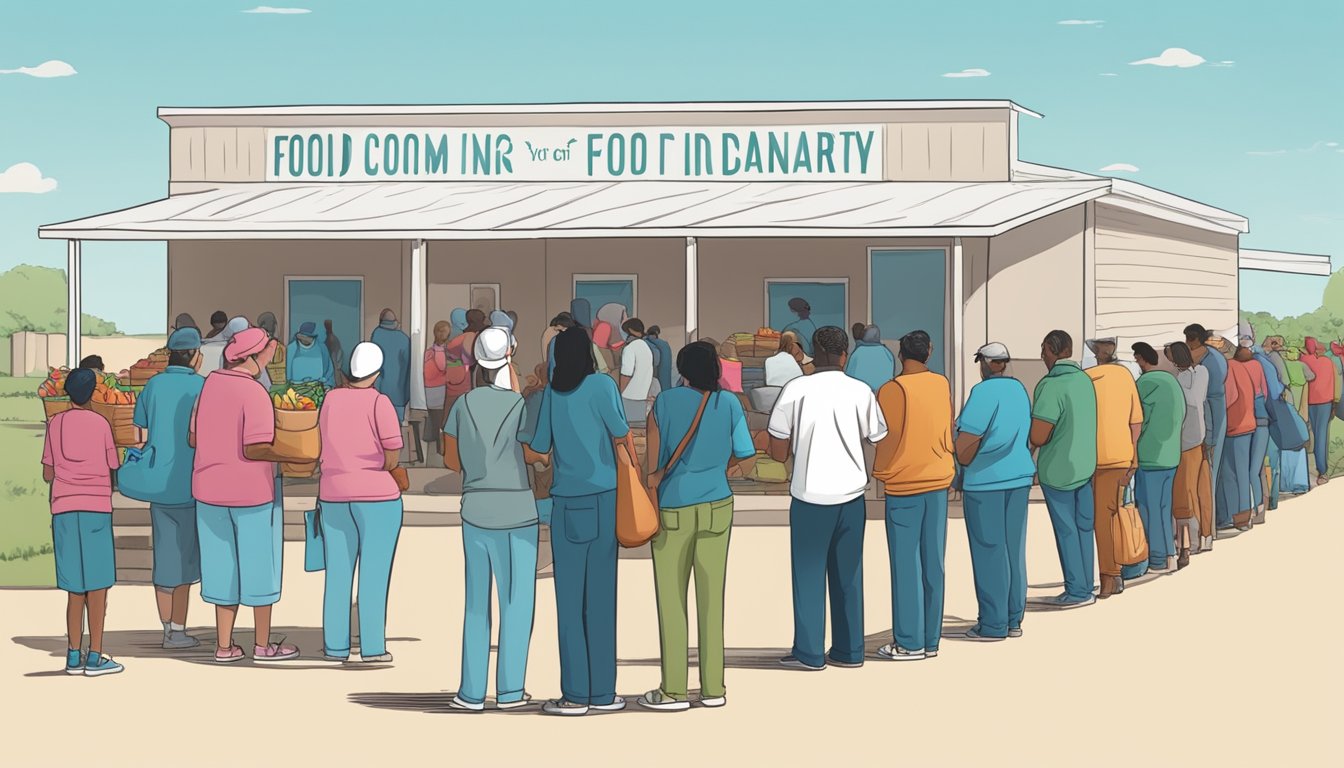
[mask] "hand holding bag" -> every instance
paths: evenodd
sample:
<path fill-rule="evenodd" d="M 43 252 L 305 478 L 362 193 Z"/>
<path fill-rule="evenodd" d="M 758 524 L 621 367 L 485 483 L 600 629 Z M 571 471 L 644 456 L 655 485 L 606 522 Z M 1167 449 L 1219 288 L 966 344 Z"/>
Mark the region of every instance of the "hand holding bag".
<path fill-rule="evenodd" d="M 1109 523 L 1112 537 L 1115 562 L 1120 565 L 1136 565 L 1148 560 L 1149 550 L 1142 520 L 1136 505 L 1124 504 L 1124 489 L 1118 495 L 1117 512 L 1111 516 Z"/>
<path fill-rule="evenodd" d="M 616 516 L 616 537 L 621 546 L 627 548 L 636 548 L 646 543 L 657 533 L 659 525 L 658 511 L 642 481 L 641 472 L 636 459 L 629 434 L 613 444 L 617 463 Z"/>
<path fill-rule="evenodd" d="M 320 502 L 317 509 L 305 511 L 304 515 L 305 527 L 305 546 L 304 567 L 306 572 L 316 572 L 325 570 L 325 561 L 324 542 L 321 529 Z"/>

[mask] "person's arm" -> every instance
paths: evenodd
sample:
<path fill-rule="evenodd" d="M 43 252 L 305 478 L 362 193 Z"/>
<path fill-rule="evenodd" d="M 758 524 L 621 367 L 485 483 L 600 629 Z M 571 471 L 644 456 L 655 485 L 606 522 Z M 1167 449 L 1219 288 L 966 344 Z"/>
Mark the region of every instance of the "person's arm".
<path fill-rule="evenodd" d="M 1307 365 L 1304 361 L 1301 367 L 1306 382 L 1312 382 L 1316 379 L 1316 375 L 1311 365 Z"/>
<path fill-rule="evenodd" d="M 983 436 L 988 429 L 993 417 L 995 409 L 984 389 L 973 387 L 955 425 L 956 434 L 954 442 L 954 451 L 958 462 L 963 466 L 969 466 L 978 452 Z"/>
<path fill-rule="evenodd" d="M 647 419 L 646 436 L 646 461 L 645 474 L 650 475 L 660 469 L 661 433 L 654 412 L 650 411 Z"/>
<path fill-rule="evenodd" d="M 768 455 L 775 461 L 785 463 L 791 455 L 791 438 L 793 433 L 795 416 L 794 397 L 795 388 L 786 385 L 779 395 L 770 415 L 767 428 L 769 435 Z"/>
<path fill-rule="evenodd" d="M 1052 437 L 1055 426 L 1063 415 L 1063 403 L 1059 396 L 1053 391 L 1053 387 L 1037 385 L 1031 414 L 1032 420 L 1029 435 L 1029 442 L 1032 448 L 1039 448 L 1047 444 Z M 1048 379 L 1041 384 L 1048 384 Z"/>
<path fill-rule="evenodd" d="M 55 476 L 54 465 L 54 453 L 51 444 L 51 427 L 55 426 L 53 421 L 48 427 L 44 434 L 42 456 L 41 455 L 42 471 L 43 481 L 50 484 L 54 481 Z"/>
<path fill-rule="evenodd" d="M 526 442 L 529 448 L 536 454 L 547 454 L 551 452 L 553 439 L 551 427 L 551 403 L 552 391 L 549 387 L 543 392 L 535 429 Z"/>
<path fill-rule="evenodd" d="M 621 360 L 619 372 L 619 390 L 623 397 L 629 383 L 636 372 L 637 363 L 635 354 L 623 354 Z"/>
<path fill-rule="evenodd" d="M 756 461 L 756 450 L 746 418 L 745 411 L 740 408 L 740 403 L 734 408 L 734 402 L 729 403 L 733 425 L 731 434 L 732 446 L 728 467 L 738 475 L 744 477 L 750 474 L 754 468 Z"/>
<path fill-rule="evenodd" d="M 380 394 L 375 398 L 374 411 L 374 423 L 381 446 L 384 452 L 384 471 L 390 471 L 396 468 L 400 463 L 400 455 L 403 448 L 403 442 L 400 423 L 390 399 L 386 395 Z"/>
<path fill-rule="evenodd" d="M 1054 424 L 1039 418 L 1033 418 L 1029 435 L 1029 442 L 1033 448 L 1040 448 L 1047 444 L 1051 439 L 1054 427 Z"/>
<path fill-rule="evenodd" d="M 446 469 L 461 473 L 462 467 L 458 443 L 459 428 L 466 399 L 459 397 L 455 402 L 445 417 L 441 435 L 443 463 Z"/>
<path fill-rule="evenodd" d="M 243 452 L 246 459 L 253 461 L 273 462 L 273 445 L 275 437 L 275 417 L 270 398 L 264 394 L 244 398 L 242 412 Z"/>
<path fill-rule="evenodd" d="M 982 440 L 982 436 L 962 431 L 957 434 L 955 441 L 955 451 L 958 462 L 963 466 L 967 466 L 971 464 L 977 454 Z"/>
<path fill-rule="evenodd" d="M 1132 386 L 1130 396 L 1130 426 L 1132 447 L 1131 462 L 1125 477 L 1126 483 L 1135 474 L 1138 468 L 1138 444 L 1142 431 L 1144 419 L 1143 407 L 1137 386 Z"/>

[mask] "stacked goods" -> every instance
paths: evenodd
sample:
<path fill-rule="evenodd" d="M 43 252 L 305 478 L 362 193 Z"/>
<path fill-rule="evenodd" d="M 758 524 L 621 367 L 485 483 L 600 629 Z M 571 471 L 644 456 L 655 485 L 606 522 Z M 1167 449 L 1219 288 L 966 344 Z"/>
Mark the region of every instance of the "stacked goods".
<path fill-rule="evenodd" d="M 754 336 L 753 344 L 756 355 L 762 357 L 769 357 L 779 352 L 781 333 L 770 328 L 766 327 L 761 327 Z"/>
<path fill-rule="evenodd" d="M 68 375 L 69 371 L 68 367 L 55 368 L 51 367 L 47 379 L 38 387 L 38 396 L 42 399 L 46 418 L 48 421 L 56 414 L 71 408 L 71 403 L 64 390 L 65 379 Z"/>
<path fill-rule="evenodd" d="M 147 357 L 136 362 L 128 371 L 128 383 L 133 386 L 144 386 L 153 376 L 163 372 L 168 367 L 169 355 L 167 348 L 162 348 L 152 353 Z"/>
<path fill-rule="evenodd" d="M 274 459 L 280 463 L 283 477 L 300 478 L 311 477 L 315 472 L 320 454 L 320 439 L 318 429 L 318 410 L 325 391 L 321 384 L 308 382 L 290 387 L 277 388 L 272 391 L 272 400 L 275 411 L 276 426 L 273 447 Z"/>
<path fill-rule="evenodd" d="M 133 422 L 135 404 L 138 394 L 138 390 L 118 380 L 117 375 L 105 374 L 97 384 L 90 405 L 92 410 L 106 418 L 112 428 L 114 444 L 120 447 L 139 445 L 139 433 Z"/>
<path fill-rule="evenodd" d="M 285 384 L 287 376 L 287 372 L 285 356 L 286 352 L 284 345 L 278 345 L 275 350 L 275 354 L 271 362 L 267 364 L 266 369 L 267 374 L 274 387 Z"/>

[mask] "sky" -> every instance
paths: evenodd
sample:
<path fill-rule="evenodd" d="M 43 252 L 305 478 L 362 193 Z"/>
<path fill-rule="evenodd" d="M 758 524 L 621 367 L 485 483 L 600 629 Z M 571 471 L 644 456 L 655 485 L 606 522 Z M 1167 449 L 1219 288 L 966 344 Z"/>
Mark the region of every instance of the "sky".
<path fill-rule="evenodd" d="M 230 0 L 84 1 L 6 0 L 0 8 L 0 271 L 22 263 L 64 267 L 65 243 L 37 240 L 36 227 L 163 197 L 167 187 L 168 127 L 155 117 L 156 107 L 286 104 L 488 103 L 693 100 L 1010 99 L 1046 116 L 1021 122 L 1019 155 L 1025 161 L 1121 176 L 1239 213 L 1252 221 L 1242 247 L 1331 254 L 1344 267 L 1344 99 L 1337 98 L 1344 71 L 1337 44 L 1344 29 L 1344 1 L 1319 0 L 1266 3 L 1220 0 L 1024 0 L 829 2 L 688 0 L 641 4 L 616 0 L 507 2 L 279 0 L 275 8 Z M 129 333 L 160 333 L 165 325 L 165 249 L 161 243 L 85 243 L 85 311 L 113 321 Z M 1326 279 L 1246 272 L 1241 308 L 1294 315 L 1317 308 Z"/>

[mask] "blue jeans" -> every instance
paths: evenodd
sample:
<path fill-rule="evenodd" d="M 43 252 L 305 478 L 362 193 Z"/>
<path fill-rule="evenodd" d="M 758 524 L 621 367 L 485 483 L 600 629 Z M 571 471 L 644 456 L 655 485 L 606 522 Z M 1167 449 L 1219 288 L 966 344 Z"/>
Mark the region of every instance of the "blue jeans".
<path fill-rule="evenodd" d="M 1309 481 L 1307 466 L 1308 462 L 1305 449 L 1281 452 L 1281 467 L 1282 475 L 1280 485 L 1282 491 L 1295 494 L 1307 493 Z"/>
<path fill-rule="evenodd" d="M 240 508 L 219 507 L 198 501 L 196 507 L 201 575 L 201 598 L 212 605 L 260 607 L 273 605 L 280 600 L 283 570 L 283 512 L 280 504 L 275 502 Z"/>
<path fill-rule="evenodd" d="M 1313 444 L 1313 451 L 1317 473 L 1321 476 L 1328 476 L 1329 427 L 1333 412 L 1333 403 L 1328 403 L 1307 406 Z"/>
<path fill-rule="evenodd" d="M 322 535 L 326 560 L 323 611 L 323 629 L 325 654 L 335 657 L 349 657 L 351 643 L 350 618 L 355 568 L 359 569 L 358 602 L 361 656 L 370 657 L 386 654 L 385 624 L 391 572 L 403 516 L 402 500 L 338 503 L 320 502 Z"/>
<path fill-rule="evenodd" d="M 1065 593 L 1070 600 L 1082 601 L 1091 597 L 1094 580 L 1095 562 L 1094 502 L 1092 483 L 1088 482 L 1073 490 L 1063 490 L 1042 486 L 1053 528 L 1065 586 Z"/>
<path fill-rule="evenodd" d="M 1269 449 L 1270 440 L 1268 426 L 1258 424 L 1253 436 L 1250 452 L 1250 463 L 1249 467 L 1253 505 L 1258 510 L 1264 502 L 1264 491 L 1263 470 Z"/>
<path fill-rule="evenodd" d="M 829 585 L 832 631 L 831 658 L 842 663 L 861 663 L 864 657 L 862 552 L 865 524 L 865 506 L 863 496 L 838 505 L 816 505 L 793 498 L 790 509 L 790 538 L 794 619 L 794 637 L 792 655 L 807 665 L 820 666 L 825 664 L 824 637 L 826 621 L 826 593 Z"/>
<path fill-rule="evenodd" d="M 966 491 L 964 495 L 964 511 L 978 605 L 978 632 L 987 637 L 1006 637 L 1008 630 L 1021 627 L 1026 605 L 1026 574 L 1025 551 L 1029 487 L 992 491 Z"/>
<path fill-rule="evenodd" d="M 898 646 L 913 651 L 938 649 L 941 635 L 945 593 L 945 559 L 947 524 L 947 489 L 906 496 L 886 496 L 886 527 L 892 583 L 893 636 Z"/>
<path fill-rule="evenodd" d="M 1227 424 L 1226 401 L 1225 397 L 1208 398 L 1205 403 L 1206 444 L 1210 445 L 1210 472 L 1215 498 L 1219 487 L 1219 478 L 1222 470 L 1223 456 L 1225 449 Z"/>
<path fill-rule="evenodd" d="M 1270 469 L 1270 483 L 1268 509 L 1277 509 L 1280 495 L 1282 468 L 1282 452 L 1274 442 L 1271 434 L 1270 442 L 1267 453 Z"/>
<path fill-rule="evenodd" d="M 1231 528 L 1234 524 L 1234 517 L 1252 509 L 1250 471 L 1250 455 L 1253 433 L 1247 433 L 1236 436 L 1228 436 L 1225 441 L 1221 469 L 1215 481 L 1216 495 L 1216 527 L 1220 529 Z"/>
<path fill-rule="evenodd" d="M 1145 530 L 1149 548 L 1149 566 L 1156 568 L 1165 568 L 1167 559 L 1174 555 L 1174 534 L 1172 508 L 1173 490 L 1176 468 L 1164 469 L 1145 469 L 1139 468 L 1135 476 L 1137 505 Z"/>
<path fill-rule="evenodd" d="M 616 633 L 617 543 L 615 533 L 616 494 L 614 490 L 597 494 L 574 497 L 553 497 L 552 542 L 561 674 L 561 688 L 565 699 L 578 704 L 605 705 L 614 702 L 616 678 Z"/>
<path fill-rule="evenodd" d="M 522 700 L 525 690 L 524 682 L 534 615 L 538 536 L 538 525 L 502 530 L 486 529 L 463 523 L 462 530 L 466 568 L 465 581 L 466 598 L 463 631 L 462 678 L 457 695 L 467 702 L 479 704 L 485 701 L 491 647 L 492 577 L 498 591 L 500 621 L 496 679 L 497 700 L 503 704 Z"/>

